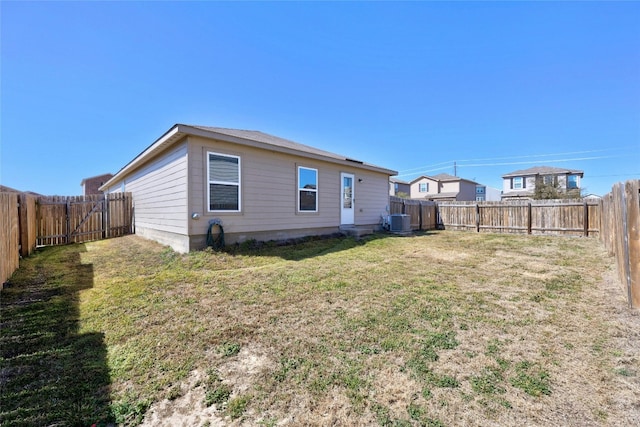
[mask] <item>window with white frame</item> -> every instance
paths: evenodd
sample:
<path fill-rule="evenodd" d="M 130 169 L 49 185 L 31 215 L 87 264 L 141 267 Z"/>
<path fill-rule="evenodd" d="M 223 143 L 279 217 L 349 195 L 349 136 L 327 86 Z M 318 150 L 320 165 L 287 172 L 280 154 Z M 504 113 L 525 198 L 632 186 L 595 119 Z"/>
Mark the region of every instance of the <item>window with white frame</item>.
<path fill-rule="evenodd" d="M 209 188 L 208 195 L 209 211 L 220 211 L 239 212 L 241 209 L 241 199 L 240 170 L 241 164 L 240 157 L 230 155 L 208 152 L 208 184 Z"/>
<path fill-rule="evenodd" d="M 512 180 L 512 189 L 523 189 L 523 177 L 514 177 Z"/>
<path fill-rule="evenodd" d="M 318 212 L 318 170 L 313 168 L 298 166 L 298 211 L 303 212 Z"/>
<path fill-rule="evenodd" d="M 556 176 L 552 175 L 547 175 L 543 176 L 543 183 L 546 185 L 556 185 L 557 181 Z"/>
<path fill-rule="evenodd" d="M 421 193 L 425 193 L 429 191 L 429 183 L 423 182 L 421 183 L 419 183 L 419 192 Z"/>

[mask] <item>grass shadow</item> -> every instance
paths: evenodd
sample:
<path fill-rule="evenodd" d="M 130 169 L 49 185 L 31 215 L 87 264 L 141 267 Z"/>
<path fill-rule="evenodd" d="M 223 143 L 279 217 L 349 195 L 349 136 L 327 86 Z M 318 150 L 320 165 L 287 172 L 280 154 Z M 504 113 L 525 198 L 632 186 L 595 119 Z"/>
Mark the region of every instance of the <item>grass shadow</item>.
<path fill-rule="evenodd" d="M 223 250 L 230 255 L 260 256 L 265 255 L 272 257 L 278 257 L 287 261 L 301 261 L 310 258 L 318 257 L 346 250 L 378 240 L 390 238 L 399 236 L 391 233 L 381 232 L 376 233 L 364 236 L 358 239 L 338 234 L 305 237 L 301 238 L 276 241 L 261 241 L 251 240 L 238 244 L 228 246 Z"/>
<path fill-rule="evenodd" d="M 103 333 L 79 333 L 79 291 L 93 287 L 93 266 L 81 263 L 80 255 L 86 250 L 84 244 L 42 248 L 30 257 L 21 261 L 20 269 L 16 271 L 1 294 L 0 313 L 0 422 L 1 426 L 54 425 L 77 426 L 104 425 L 112 422 L 113 418 L 110 411 L 110 379 L 107 363 L 107 353 Z"/>

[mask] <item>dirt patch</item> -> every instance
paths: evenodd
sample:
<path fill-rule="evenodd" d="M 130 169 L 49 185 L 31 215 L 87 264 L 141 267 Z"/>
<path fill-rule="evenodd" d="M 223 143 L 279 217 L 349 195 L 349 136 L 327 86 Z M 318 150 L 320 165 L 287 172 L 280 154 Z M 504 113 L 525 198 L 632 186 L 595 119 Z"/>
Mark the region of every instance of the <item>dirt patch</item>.
<path fill-rule="evenodd" d="M 165 399 L 152 405 L 145 416 L 142 427 L 209 426 L 213 427 L 220 426 L 242 425 L 241 420 L 232 420 L 224 411 L 224 404 L 220 408 L 216 405 L 206 406 L 205 401 L 206 389 L 205 385 L 207 374 L 201 370 L 192 371 L 188 378 L 177 386 L 179 397 L 172 399 Z M 218 369 L 223 383 L 231 385 L 233 390 L 231 397 L 244 393 L 255 385 L 256 381 L 272 364 L 265 351 L 259 346 L 253 344 L 243 348 L 236 356 L 228 358 Z"/>

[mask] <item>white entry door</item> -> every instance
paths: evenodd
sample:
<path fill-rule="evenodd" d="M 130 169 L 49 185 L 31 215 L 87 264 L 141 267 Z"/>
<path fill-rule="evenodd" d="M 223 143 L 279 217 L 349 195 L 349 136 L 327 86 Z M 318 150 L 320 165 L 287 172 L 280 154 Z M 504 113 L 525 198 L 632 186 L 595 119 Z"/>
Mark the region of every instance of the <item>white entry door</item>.
<path fill-rule="evenodd" d="M 341 173 L 341 225 L 353 225 L 355 222 L 355 217 L 354 213 L 355 209 L 354 202 L 354 174 Z"/>

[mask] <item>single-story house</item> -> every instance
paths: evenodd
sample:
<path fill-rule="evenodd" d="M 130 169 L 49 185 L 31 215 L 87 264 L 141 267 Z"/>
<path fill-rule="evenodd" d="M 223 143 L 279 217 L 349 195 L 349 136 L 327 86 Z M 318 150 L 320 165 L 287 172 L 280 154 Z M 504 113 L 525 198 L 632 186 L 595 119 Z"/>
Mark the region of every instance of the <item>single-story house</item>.
<path fill-rule="evenodd" d="M 131 192 L 133 196 L 136 234 L 169 245 L 179 253 L 206 247 L 206 235 L 212 221 L 221 223 L 226 244 L 254 239 L 259 241 L 280 240 L 339 232 L 342 227 L 379 227 L 381 216 L 387 213 L 389 201 L 389 177 L 398 172 L 256 131 L 176 124 L 118 172 L 99 189 L 106 192 Z"/>

